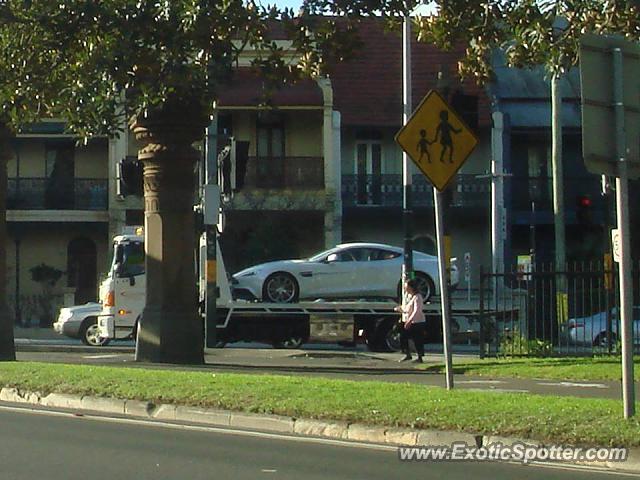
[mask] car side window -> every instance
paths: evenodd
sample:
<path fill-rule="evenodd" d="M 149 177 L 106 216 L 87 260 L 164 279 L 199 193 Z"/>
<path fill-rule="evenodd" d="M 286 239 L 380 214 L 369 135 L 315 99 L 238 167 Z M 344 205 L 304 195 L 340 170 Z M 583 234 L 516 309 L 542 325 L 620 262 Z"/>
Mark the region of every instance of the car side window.
<path fill-rule="evenodd" d="M 348 250 L 353 256 L 354 260 L 360 262 L 369 260 L 369 253 L 370 249 L 362 248 L 353 248 L 349 250 Z"/>
<path fill-rule="evenodd" d="M 354 257 L 351 252 L 352 251 L 344 251 L 340 252 L 335 252 L 327 257 L 327 260 L 331 262 L 331 261 L 336 262 L 350 262 L 354 261 Z"/>
<path fill-rule="evenodd" d="M 390 260 L 398 257 L 402 254 L 392 251 L 379 249 L 371 250 L 370 260 L 380 261 L 381 260 Z"/>

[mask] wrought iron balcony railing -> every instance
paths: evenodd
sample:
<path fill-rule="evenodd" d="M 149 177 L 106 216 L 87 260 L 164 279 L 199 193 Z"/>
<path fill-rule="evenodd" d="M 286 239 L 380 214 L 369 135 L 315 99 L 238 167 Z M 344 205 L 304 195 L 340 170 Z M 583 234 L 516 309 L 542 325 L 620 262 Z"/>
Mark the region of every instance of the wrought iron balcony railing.
<path fill-rule="evenodd" d="M 245 188 L 303 189 L 319 190 L 324 188 L 324 161 L 322 157 L 288 157 L 249 157 L 247 165 L 245 180 Z"/>
<path fill-rule="evenodd" d="M 17 177 L 19 178 L 8 178 L 7 210 L 108 210 L 108 179 L 72 179 L 33 178 Z"/>
<path fill-rule="evenodd" d="M 344 207 L 363 206 L 373 206 L 398 207 L 402 205 L 403 195 L 402 174 L 383 174 L 379 175 L 342 175 L 342 199 Z M 455 177 L 449 187 L 450 197 L 450 205 L 454 207 L 488 207 L 490 203 L 490 182 L 485 178 L 478 178 L 474 175 L 468 174 L 460 174 Z M 432 186 L 422 174 L 415 174 L 412 179 L 412 204 L 417 207 L 433 207 L 433 202 Z"/>

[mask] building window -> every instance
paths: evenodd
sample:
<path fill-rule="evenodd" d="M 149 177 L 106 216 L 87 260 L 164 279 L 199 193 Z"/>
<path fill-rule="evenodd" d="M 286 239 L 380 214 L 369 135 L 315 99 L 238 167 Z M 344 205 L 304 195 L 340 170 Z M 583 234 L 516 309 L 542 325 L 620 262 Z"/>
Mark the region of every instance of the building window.
<path fill-rule="evenodd" d="M 469 128 L 475 131 L 478 127 L 478 97 L 474 95 L 466 95 L 460 92 L 457 92 L 453 94 L 451 102 L 453 108 L 462 118 Z"/>
<path fill-rule="evenodd" d="M 365 204 L 377 205 L 381 204 L 382 198 L 382 145 L 378 142 L 370 141 L 368 142 L 357 142 L 356 147 L 355 172 L 357 180 L 357 200 L 359 204 Z"/>
<path fill-rule="evenodd" d="M 54 143 L 46 145 L 45 158 L 45 174 L 46 178 L 45 195 L 45 200 L 46 208 L 51 209 L 69 209 L 74 207 L 74 147 L 72 143 L 63 142 L 65 143 Z"/>
<path fill-rule="evenodd" d="M 281 117 L 276 115 L 271 115 L 259 118 L 257 126 L 257 139 L 256 146 L 257 168 L 257 186 L 262 187 L 276 187 L 283 184 L 284 179 L 285 155 L 285 135 L 283 121 Z"/>

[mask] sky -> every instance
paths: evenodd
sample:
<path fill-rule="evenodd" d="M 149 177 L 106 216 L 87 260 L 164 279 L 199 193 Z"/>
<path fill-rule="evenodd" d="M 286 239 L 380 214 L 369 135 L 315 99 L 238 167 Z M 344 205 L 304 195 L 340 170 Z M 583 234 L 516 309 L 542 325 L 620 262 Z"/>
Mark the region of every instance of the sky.
<path fill-rule="evenodd" d="M 284 8 L 293 8 L 296 12 L 301 5 L 303 0 L 263 0 L 262 3 L 265 4 L 275 4 L 279 7 Z M 426 14 L 433 10 L 433 7 L 423 5 L 416 10 L 416 13 Z M 426 4 L 431 3 L 429 2 L 425 2 Z"/>

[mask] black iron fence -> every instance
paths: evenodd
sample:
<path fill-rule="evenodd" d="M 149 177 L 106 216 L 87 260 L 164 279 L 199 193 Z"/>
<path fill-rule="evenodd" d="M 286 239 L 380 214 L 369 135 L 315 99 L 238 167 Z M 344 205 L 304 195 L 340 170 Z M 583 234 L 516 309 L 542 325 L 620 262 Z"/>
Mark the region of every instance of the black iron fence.
<path fill-rule="evenodd" d="M 401 206 L 403 201 L 403 193 L 402 174 L 361 175 L 345 174 L 342 178 L 342 197 L 343 205 L 348 207 L 359 206 L 373 206 L 396 207 Z M 487 207 L 490 203 L 490 182 L 485 178 L 479 178 L 475 175 L 469 174 L 459 174 L 454 177 L 448 189 L 450 193 L 450 205 L 454 207 Z M 412 176 L 413 205 L 420 207 L 433 207 L 433 193 L 431 184 L 421 173 Z"/>
<path fill-rule="evenodd" d="M 300 157 L 287 156 L 285 157 L 249 157 L 247 164 L 245 180 L 245 187 L 250 188 L 300 189 L 324 189 L 324 157 Z"/>
<path fill-rule="evenodd" d="M 549 265 L 532 266 L 529 272 L 515 267 L 509 271 L 497 273 L 481 272 L 479 298 L 480 324 L 479 343 L 481 356 L 503 355 L 530 356 L 616 354 L 620 351 L 619 284 L 617 266 L 607 267 L 601 263 L 590 263 L 583 262 L 570 265 L 565 271 L 558 271 Z M 635 353 L 640 353 L 640 305 L 638 291 L 638 268 L 634 268 L 633 309 L 633 340 Z"/>
<path fill-rule="evenodd" d="M 11 210 L 40 210 L 44 209 L 57 210 L 106 210 L 108 206 L 108 179 L 70 179 L 36 178 L 19 177 L 19 178 L 8 178 L 7 208 Z"/>

